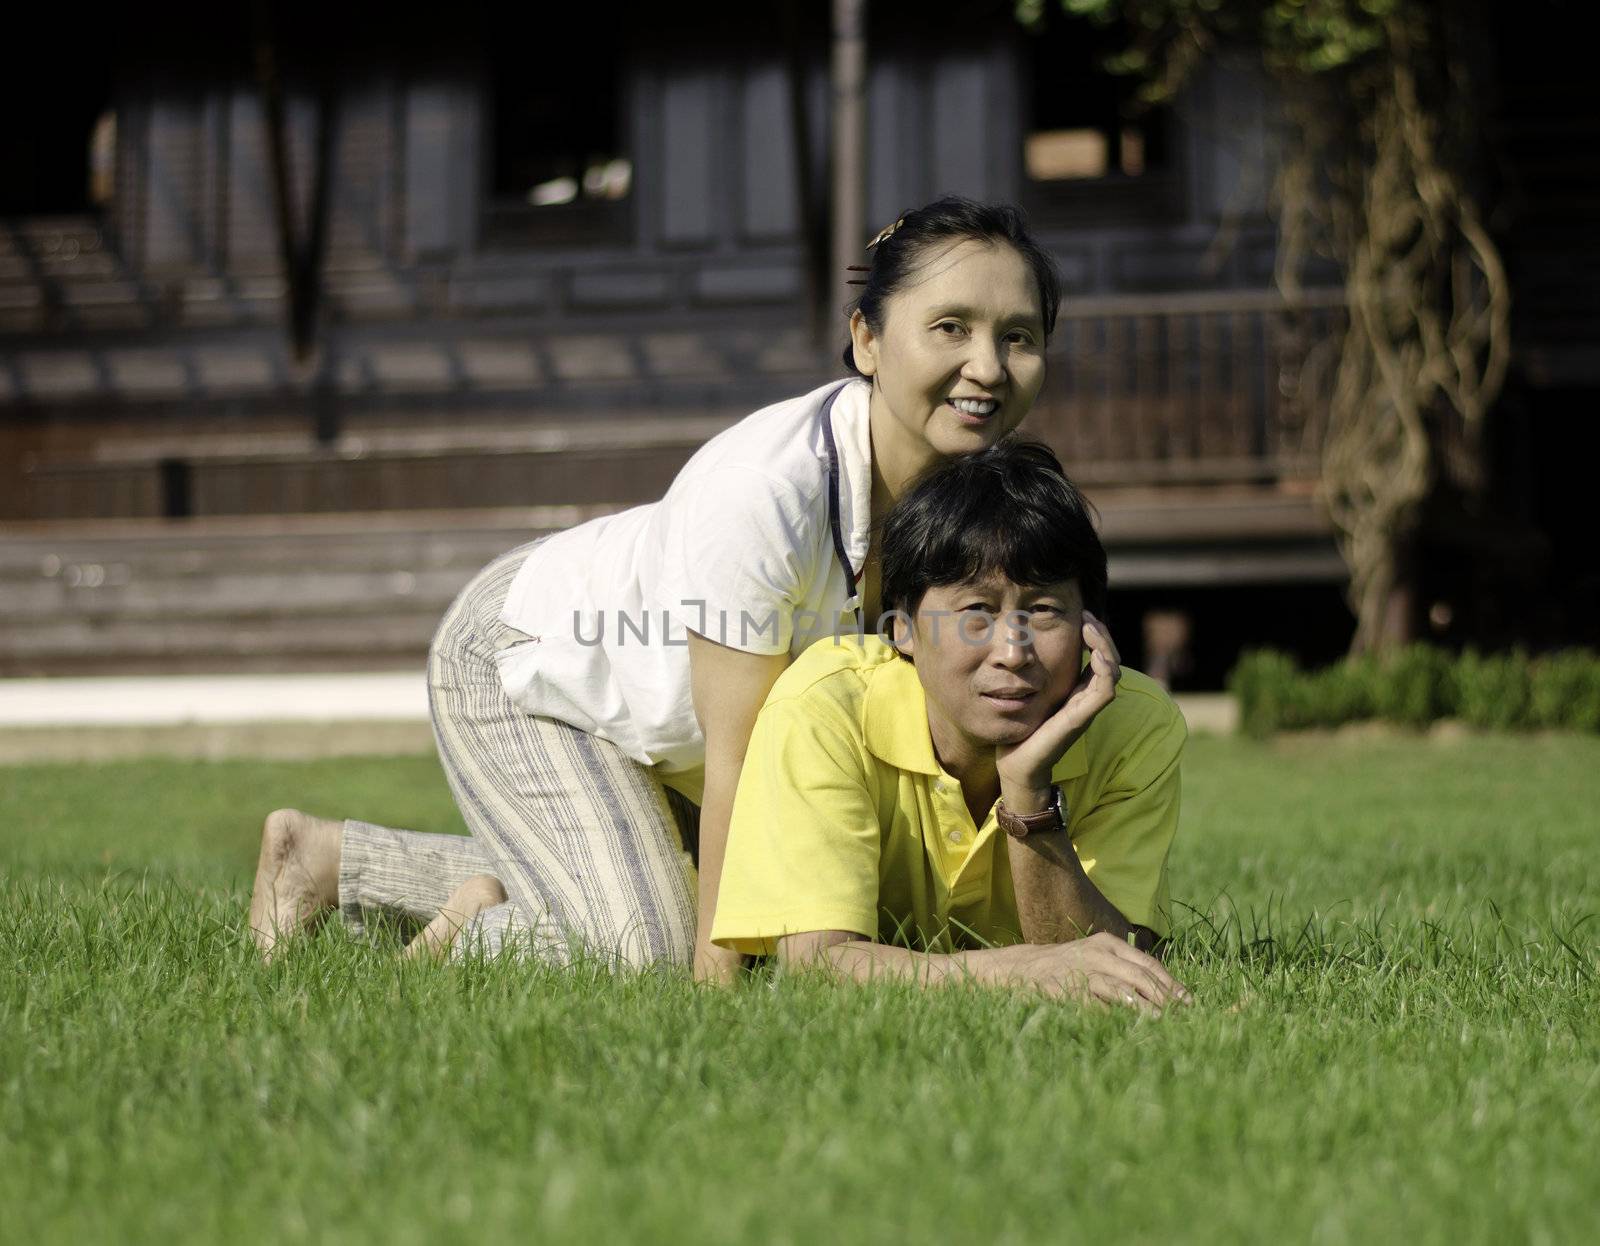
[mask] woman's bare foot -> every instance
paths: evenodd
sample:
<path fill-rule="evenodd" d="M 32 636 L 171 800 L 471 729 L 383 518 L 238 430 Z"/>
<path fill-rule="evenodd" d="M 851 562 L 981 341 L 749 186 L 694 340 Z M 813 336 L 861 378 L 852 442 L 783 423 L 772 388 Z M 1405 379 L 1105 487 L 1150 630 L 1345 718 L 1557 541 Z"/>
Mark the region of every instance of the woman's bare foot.
<path fill-rule="evenodd" d="M 443 960 L 448 954 L 461 929 L 474 917 L 483 910 L 505 902 L 507 897 L 499 880 L 489 875 L 479 875 L 465 880 L 449 897 L 438 913 L 405 949 L 404 956 L 414 959 L 426 957 L 435 960 Z"/>
<path fill-rule="evenodd" d="M 260 853 L 250 908 L 250 929 L 264 960 L 270 960 L 280 939 L 314 923 L 317 918 L 337 904 L 338 880 L 343 822 L 317 817 L 292 809 L 279 809 L 268 815 L 263 826 Z"/>

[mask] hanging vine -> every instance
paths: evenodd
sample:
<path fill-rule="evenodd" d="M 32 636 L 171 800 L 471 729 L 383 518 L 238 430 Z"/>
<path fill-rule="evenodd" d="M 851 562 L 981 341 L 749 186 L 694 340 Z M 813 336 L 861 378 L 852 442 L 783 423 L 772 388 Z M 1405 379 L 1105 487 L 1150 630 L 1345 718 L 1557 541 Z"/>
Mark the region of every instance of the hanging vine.
<path fill-rule="evenodd" d="M 1121 23 L 1128 40 L 1107 68 L 1142 75 L 1147 101 L 1170 99 L 1215 53 L 1249 47 L 1277 86 L 1284 120 L 1272 198 L 1278 229 L 1276 281 L 1292 305 L 1308 260 L 1332 260 L 1342 278 L 1349 316 L 1328 383 L 1308 373 L 1296 379 L 1301 403 L 1319 403 L 1327 413 L 1320 459 L 1321 491 L 1350 575 L 1349 599 L 1357 620 L 1355 651 L 1378 649 L 1407 637 L 1411 607 L 1408 590 L 1423 507 L 1445 480 L 1471 498 L 1484 488 L 1484 422 L 1505 378 L 1510 345 L 1510 295 L 1504 267 L 1470 187 L 1474 97 L 1458 50 L 1450 45 L 1450 8 L 1417 0 L 1060 0 L 1067 12 L 1105 24 Z M 1023 21 L 1037 16 L 1042 0 L 1018 6 Z"/>

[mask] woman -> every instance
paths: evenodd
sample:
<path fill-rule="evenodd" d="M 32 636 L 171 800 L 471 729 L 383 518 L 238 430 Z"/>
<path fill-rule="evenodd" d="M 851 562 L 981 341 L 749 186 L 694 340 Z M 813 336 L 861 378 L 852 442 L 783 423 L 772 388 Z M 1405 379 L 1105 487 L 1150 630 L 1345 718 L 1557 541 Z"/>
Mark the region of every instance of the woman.
<path fill-rule="evenodd" d="M 692 963 L 697 979 L 726 979 L 740 960 L 708 940 L 734 792 L 756 714 L 781 670 L 811 641 L 878 618 L 877 538 L 872 520 L 935 461 L 988 447 L 1019 424 L 1038 396 L 1060 295 L 1054 267 L 1015 209 L 947 197 L 908 213 L 871 243 L 860 296 L 851 309 L 845 362 L 853 377 L 756 412 L 708 442 L 689 460 L 661 502 L 592 521 L 504 554 L 469 583 L 447 614 L 429 651 L 430 709 L 444 770 L 473 837 L 427 835 L 279 810 L 266 819 L 250 925 L 265 956 L 281 937 L 335 906 L 357 928 L 363 908 L 389 906 L 430 922 L 410 951 L 442 951 L 466 921 L 473 941 L 493 952 L 511 938 L 560 961 L 575 944 L 633 963 Z M 693 851 L 698 805 L 698 882 L 683 855 Z"/>

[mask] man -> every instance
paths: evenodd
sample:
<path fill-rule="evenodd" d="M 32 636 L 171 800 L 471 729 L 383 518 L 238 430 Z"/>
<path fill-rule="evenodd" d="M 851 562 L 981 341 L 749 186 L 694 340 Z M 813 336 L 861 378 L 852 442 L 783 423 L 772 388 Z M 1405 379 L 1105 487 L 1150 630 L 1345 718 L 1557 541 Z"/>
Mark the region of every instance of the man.
<path fill-rule="evenodd" d="M 1152 1012 L 1189 996 L 1150 952 L 1170 930 L 1165 862 L 1177 824 L 1184 720 L 1159 685 L 1121 664 L 1102 622 L 1107 560 L 1083 498 L 1042 445 L 1010 440 L 935 468 L 897 504 L 885 523 L 881 579 L 888 635 L 813 645 L 777 680 L 757 721 L 735 801 L 712 939 L 737 952 L 777 955 L 784 964 L 829 965 L 853 977 L 900 976 L 928 985 L 961 978 L 1035 986 L 1053 994 L 1123 1003 Z"/>

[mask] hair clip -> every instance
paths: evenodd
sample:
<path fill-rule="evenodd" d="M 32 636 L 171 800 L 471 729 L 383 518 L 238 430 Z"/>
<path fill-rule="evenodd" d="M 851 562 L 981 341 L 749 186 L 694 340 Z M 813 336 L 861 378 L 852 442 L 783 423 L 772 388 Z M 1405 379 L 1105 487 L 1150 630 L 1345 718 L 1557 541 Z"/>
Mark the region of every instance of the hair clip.
<path fill-rule="evenodd" d="M 886 240 L 903 224 L 905 218 L 901 217 L 880 232 L 872 241 L 868 243 L 866 249 L 870 250 Z"/>

